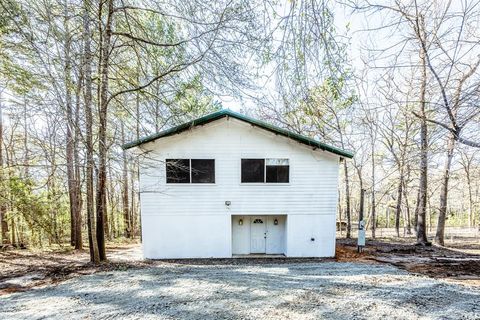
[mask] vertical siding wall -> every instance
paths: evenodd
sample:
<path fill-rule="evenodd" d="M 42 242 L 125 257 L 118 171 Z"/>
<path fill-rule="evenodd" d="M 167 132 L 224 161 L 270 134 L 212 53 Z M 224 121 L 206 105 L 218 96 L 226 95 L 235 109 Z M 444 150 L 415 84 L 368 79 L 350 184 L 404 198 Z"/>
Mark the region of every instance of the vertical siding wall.
<path fill-rule="evenodd" d="M 141 161 L 140 189 L 144 254 L 146 258 L 228 257 L 232 255 L 231 240 L 231 215 L 288 215 L 286 252 L 288 256 L 333 256 L 335 245 L 335 216 L 336 212 L 339 157 L 330 153 L 310 148 L 292 140 L 266 131 L 233 118 L 225 118 L 180 134 L 160 139 L 142 146 L 142 151 L 148 151 Z M 288 158 L 290 162 L 290 184 L 241 184 L 240 179 L 241 158 Z M 165 160 L 178 158 L 215 159 L 215 184 L 165 184 Z M 230 201 L 231 205 L 227 207 L 224 201 Z"/>

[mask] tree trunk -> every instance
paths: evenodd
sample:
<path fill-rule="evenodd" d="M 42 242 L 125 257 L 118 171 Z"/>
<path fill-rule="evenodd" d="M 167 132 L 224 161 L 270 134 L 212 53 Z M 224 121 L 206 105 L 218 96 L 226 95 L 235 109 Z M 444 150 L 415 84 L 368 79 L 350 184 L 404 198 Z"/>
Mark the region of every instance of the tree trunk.
<path fill-rule="evenodd" d="M 357 174 L 359 179 L 359 183 L 360 193 L 358 222 L 358 227 L 360 227 L 360 222 L 365 219 L 364 214 L 364 197 L 365 191 L 363 187 L 363 180 L 360 167 L 357 167 Z M 366 231 L 368 227 L 368 220 L 366 220 L 364 226 Z"/>
<path fill-rule="evenodd" d="M 75 217 L 75 249 L 79 250 L 83 249 L 82 228 L 82 209 L 83 205 L 82 192 L 82 186 L 81 167 L 79 151 L 79 142 L 82 137 L 80 125 L 80 106 L 81 94 L 84 76 L 83 69 L 80 69 L 79 74 L 79 78 L 77 82 L 76 93 L 76 99 L 74 121 L 73 120 L 74 126 L 73 152 L 74 168 L 74 181 L 76 206 Z"/>
<path fill-rule="evenodd" d="M 403 183 L 404 178 L 403 176 L 404 172 L 403 167 L 402 165 L 400 168 L 400 176 L 399 181 L 400 179 L 397 189 L 397 200 L 396 204 L 395 221 L 395 226 L 397 237 L 401 236 L 400 235 L 399 231 L 400 225 L 401 205 L 402 205 L 403 185 L 404 181 Z"/>
<path fill-rule="evenodd" d="M 81 167 L 79 151 L 79 142 L 82 137 L 80 126 L 80 99 L 82 87 L 83 77 L 83 71 L 81 71 L 81 76 L 78 82 L 77 87 L 77 94 L 75 113 L 75 135 L 73 148 L 74 150 L 74 165 L 75 188 L 76 202 L 75 223 L 76 227 L 75 232 L 76 234 L 75 239 L 76 237 L 75 249 L 83 249 L 82 228 L 82 209 L 83 205 L 82 192 L 82 186 Z"/>
<path fill-rule="evenodd" d="M 10 243 L 8 231 L 8 224 L 6 214 L 7 216 L 7 207 L 6 205 L 7 197 L 5 194 L 6 187 L 2 186 L 2 195 L 0 199 L 1 203 L 0 204 L 0 217 L 1 239 L 1 245 L 6 245 Z M 0 183 L 4 184 L 3 183 L 4 179 L 3 173 L 3 163 L 4 165 L 3 156 L 3 115 L 2 98 L 0 94 Z"/>
<path fill-rule="evenodd" d="M 422 48 L 420 53 L 421 63 L 421 72 L 422 72 L 420 92 L 421 124 L 420 134 L 421 138 L 420 155 L 420 173 L 419 192 L 417 206 L 417 244 L 422 245 L 428 245 L 429 243 L 427 238 L 426 223 L 427 192 L 428 183 L 427 181 L 428 167 L 428 132 L 426 116 L 426 83 L 427 79 L 426 68 L 426 54 Z"/>
<path fill-rule="evenodd" d="M 344 235 L 343 234 L 342 221 L 342 211 L 343 209 L 341 203 L 341 194 L 339 189 L 338 191 L 338 224 L 339 228 L 338 228 L 340 232 L 340 236 Z"/>
<path fill-rule="evenodd" d="M 129 181 L 128 176 L 128 167 L 126 150 L 123 150 L 122 153 L 123 168 L 122 173 L 122 178 L 123 182 L 122 187 L 122 205 L 124 228 L 124 234 L 126 238 L 131 238 L 132 233 L 131 232 L 131 224 L 129 208 L 129 189 L 128 185 Z M 125 144 L 125 134 L 124 123 L 122 120 L 121 125 L 121 129 L 122 143 Z"/>
<path fill-rule="evenodd" d="M 131 201 L 130 206 L 131 204 L 130 211 L 130 221 L 131 233 L 131 237 L 134 238 L 136 237 L 136 222 L 135 218 L 136 208 L 136 203 L 135 198 L 136 196 L 134 188 L 135 184 L 135 169 L 136 165 L 134 162 L 133 167 L 130 171 L 130 186 L 131 186 L 130 190 L 131 194 L 130 197 Z"/>
<path fill-rule="evenodd" d="M 105 232 L 104 219 L 106 215 L 106 161 L 108 149 L 107 144 L 107 124 L 108 98 L 108 82 L 109 56 L 111 45 L 112 23 L 114 7 L 113 0 L 107 0 L 108 10 L 106 19 L 105 30 L 101 36 L 103 38 L 101 46 L 100 73 L 99 121 L 98 136 L 99 150 L 98 157 L 99 161 L 97 175 L 96 210 L 96 233 L 99 251 L 100 261 L 106 261 L 105 242 Z"/>
<path fill-rule="evenodd" d="M 72 67 L 70 59 L 70 37 L 68 23 L 69 25 L 68 10 L 68 5 L 65 0 L 64 7 L 64 14 L 65 34 L 64 45 L 65 63 L 64 68 L 65 94 L 66 126 L 67 126 L 66 141 L 67 178 L 68 193 L 70 208 L 70 245 L 75 246 L 76 244 L 76 227 L 75 225 L 76 221 L 75 216 L 77 209 L 77 198 L 75 192 L 75 182 L 73 162 L 73 136 L 72 134 L 73 120 L 71 86 L 71 77 Z"/>
<path fill-rule="evenodd" d="M 449 134 L 447 145 L 447 150 L 441 189 L 440 194 L 440 203 L 439 212 L 435 242 L 443 247 L 444 243 L 444 234 L 445 228 L 446 216 L 448 197 L 448 187 L 450 175 L 450 170 L 454 151 L 455 145 L 455 137 L 453 134 Z"/>
<path fill-rule="evenodd" d="M 86 129 L 86 160 L 87 164 L 86 169 L 86 194 L 87 224 L 90 255 L 90 261 L 98 264 L 100 260 L 98 245 L 96 239 L 95 227 L 93 177 L 94 168 L 93 149 L 93 122 L 92 99 L 92 66 L 91 42 L 92 34 L 90 30 L 90 23 L 89 8 L 91 8 L 91 0 L 84 0 L 84 15 L 83 19 L 84 27 L 84 47 L 85 55 L 84 60 L 85 94 L 84 101 L 85 107 Z"/>
<path fill-rule="evenodd" d="M 24 157 L 23 161 L 24 169 L 24 177 L 25 179 L 29 179 L 30 175 L 29 168 L 29 156 L 30 158 L 29 152 L 29 148 L 28 146 L 29 142 L 28 140 L 29 136 L 27 120 L 28 111 L 27 108 L 27 101 L 25 96 L 24 99 L 24 109 L 23 113 L 24 137 L 23 141 L 24 147 Z"/>
<path fill-rule="evenodd" d="M 142 224 L 141 221 L 142 217 L 141 216 L 140 195 L 140 191 L 139 189 L 136 195 L 137 210 L 133 211 L 134 198 L 132 194 L 132 209 L 131 213 L 132 223 L 132 228 L 134 232 L 135 237 L 135 233 L 136 217 L 138 217 L 138 229 L 141 242 L 142 240 L 142 235 L 141 228 Z M 139 97 L 137 94 L 136 113 L 136 139 L 138 140 L 140 137 L 140 121 L 141 117 L 140 108 Z M 135 161 L 135 165 L 134 169 L 137 181 L 140 181 L 140 162 L 138 156 Z M 132 193 L 133 191 L 133 173 L 132 175 Z"/>
<path fill-rule="evenodd" d="M 17 241 L 15 231 L 15 218 L 12 218 L 11 221 L 11 240 L 12 238 L 11 243 L 14 247 L 15 246 L 17 245 Z"/>
<path fill-rule="evenodd" d="M 362 184 L 360 184 L 360 200 L 359 207 L 358 226 L 360 229 L 360 222 L 364 220 L 364 197 L 365 191 L 362 186 Z"/>
<path fill-rule="evenodd" d="M 417 233 L 418 218 L 419 208 L 420 208 L 419 204 L 420 200 L 420 188 L 418 188 L 417 193 L 416 203 L 414 215 L 414 225 L 413 223 L 415 233 Z"/>
<path fill-rule="evenodd" d="M 389 221 L 390 219 L 390 209 L 388 205 L 386 207 L 385 214 L 386 220 L 385 227 L 388 228 L 390 227 Z"/>
<path fill-rule="evenodd" d="M 417 243 L 423 245 L 428 244 L 426 225 L 427 195 L 427 172 L 428 168 L 427 151 L 428 146 L 427 137 L 427 127 L 425 121 L 426 120 L 422 120 L 421 131 L 421 153 L 420 176 L 419 195 L 417 204 L 418 208 L 417 213 Z"/>
<path fill-rule="evenodd" d="M 111 160 L 109 158 L 106 165 L 107 173 L 107 177 L 106 182 L 106 203 L 105 207 L 111 210 L 106 210 L 105 219 L 105 224 L 106 236 L 109 241 L 116 237 L 117 231 L 115 221 L 115 214 L 117 205 L 120 199 L 115 199 L 114 188 L 111 182 L 114 181 L 113 176 L 113 172 L 111 164 Z"/>
<path fill-rule="evenodd" d="M 405 211 L 406 217 L 405 216 L 406 224 L 406 232 L 408 235 L 412 235 L 411 224 L 410 205 L 409 204 L 407 191 L 406 187 L 406 183 L 403 187 L 403 189 L 406 212 Z M 405 181 L 404 182 L 405 184 Z"/>
<path fill-rule="evenodd" d="M 461 159 L 462 161 L 462 166 L 464 170 L 468 189 L 468 224 L 469 228 L 470 228 L 474 227 L 475 221 L 474 200 L 473 196 L 473 192 L 471 172 L 471 164 L 474 158 L 474 155 L 470 158 L 466 152 L 465 154 L 465 158 L 464 160 L 463 154 Z"/>
<path fill-rule="evenodd" d="M 10 216 L 9 222 L 8 220 L 7 223 L 10 222 L 10 227 L 6 226 L 9 231 L 9 235 L 11 239 L 7 240 L 11 245 L 15 245 L 15 236 L 14 232 L 15 232 L 14 226 L 15 226 L 14 222 L 15 216 Z M 13 165 L 14 153 L 14 149 L 11 144 L 9 148 L 5 148 L 6 164 L 7 169 Z M 11 193 L 7 193 L 7 207 L 12 207 L 13 200 L 12 197 Z M 12 178 L 13 172 L 12 174 L 12 170 L 8 170 L 6 173 L 8 181 Z M 13 136 L 15 130 L 11 130 L 12 134 L 11 133 L 10 140 Z"/>
<path fill-rule="evenodd" d="M 470 167 L 469 165 L 466 169 L 466 174 L 468 190 L 469 205 L 468 208 L 469 215 L 468 220 L 469 220 L 469 224 L 468 224 L 470 228 L 474 226 L 474 218 L 473 201 L 472 188 L 470 172 Z"/>
<path fill-rule="evenodd" d="M 155 132 L 159 132 L 160 128 L 159 126 L 160 112 L 160 99 L 155 99 L 154 119 L 155 123 Z M 157 96 L 160 96 L 160 85 L 161 84 L 157 83 L 155 85 L 155 91 Z"/>
<path fill-rule="evenodd" d="M 372 189 L 371 204 L 371 208 L 372 228 L 372 238 L 375 239 L 376 235 L 376 221 L 377 223 L 376 216 L 376 207 L 375 186 L 376 182 L 375 175 L 375 160 L 374 156 L 375 152 L 375 145 L 372 140 Z"/>
<path fill-rule="evenodd" d="M 350 205 L 351 201 L 350 196 L 350 188 L 349 184 L 348 167 L 345 159 L 344 161 L 344 165 L 345 183 L 345 207 L 346 213 L 347 225 L 346 238 L 351 238 L 351 209 Z"/>

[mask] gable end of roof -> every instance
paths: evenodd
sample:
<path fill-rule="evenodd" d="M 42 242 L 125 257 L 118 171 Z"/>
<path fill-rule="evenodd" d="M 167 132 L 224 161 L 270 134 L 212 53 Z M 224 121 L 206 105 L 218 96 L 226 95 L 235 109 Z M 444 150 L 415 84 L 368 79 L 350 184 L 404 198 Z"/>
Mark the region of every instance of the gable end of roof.
<path fill-rule="evenodd" d="M 311 138 L 287 130 L 273 125 L 244 115 L 227 109 L 224 109 L 171 128 L 136 140 L 125 144 L 121 147 L 124 149 L 129 149 L 162 138 L 177 134 L 199 125 L 203 125 L 216 120 L 226 117 L 231 117 L 246 122 L 263 129 L 286 137 L 311 147 L 320 149 L 347 158 L 353 158 L 354 154 L 349 151 L 334 147 Z"/>

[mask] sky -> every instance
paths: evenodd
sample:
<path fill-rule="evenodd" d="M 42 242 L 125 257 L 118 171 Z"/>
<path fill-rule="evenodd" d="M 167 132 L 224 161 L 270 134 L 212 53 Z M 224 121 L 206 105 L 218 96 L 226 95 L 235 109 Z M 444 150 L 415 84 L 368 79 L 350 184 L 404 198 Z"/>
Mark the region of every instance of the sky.
<path fill-rule="evenodd" d="M 338 33 L 347 37 L 350 43 L 348 51 L 350 61 L 354 70 L 361 70 L 365 67 L 361 59 L 362 55 L 362 46 L 364 49 L 368 42 L 374 41 L 375 42 L 380 40 L 386 36 L 384 32 L 376 32 L 374 39 L 366 30 L 369 26 L 382 24 L 377 15 L 367 17 L 362 13 L 353 13 L 352 9 L 338 3 L 334 6 L 335 24 Z M 238 112 L 244 110 L 256 108 L 256 102 L 246 97 L 240 99 L 230 96 L 217 96 L 217 98 L 222 104 L 224 108 L 230 109 Z M 275 96 L 275 81 L 264 82 L 262 78 L 258 83 L 261 91 L 269 96 Z M 265 74 L 271 74 L 274 69 L 270 67 L 265 70 Z"/>
<path fill-rule="evenodd" d="M 387 12 L 377 12 L 369 14 L 358 12 L 337 3 L 335 7 L 335 23 L 338 33 L 347 35 L 350 43 L 348 51 L 350 63 L 357 77 L 362 77 L 362 83 L 366 83 L 368 87 L 364 92 L 359 92 L 360 98 L 368 104 L 367 108 L 377 108 L 375 104 L 382 107 L 377 111 L 385 114 L 389 112 L 389 108 L 384 106 L 385 100 L 374 90 L 379 90 L 375 85 L 379 77 L 389 70 L 385 66 L 390 66 L 394 55 L 403 50 L 399 60 L 399 65 L 405 65 L 407 68 L 396 68 L 393 80 L 399 84 L 401 90 L 405 80 L 410 78 L 412 70 L 411 65 L 418 63 L 418 48 L 411 42 L 403 48 L 405 38 L 409 36 L 409 30 L 379 27 L 392 24 L 395 26 L 395 21 L 391 20 L 394 15 L 389 16 Z M 249 110 L 257 107 L 254 101 L 245 100 L 245 105 L 233 98 L 222 100 L 224 107 L 240 112 L 242 108 Z M 444 152 L 441 148 L 432 150 L 430 162 L 433 171 L 442 169 Z M 446 137 L 444 129 L 436 128 L 431 131 L 431 141 L 442 145 L 442 140 Z M 462 12 L 462 1 L 451 1 L 450 12 Z M 272 94 L 275 90 L 273 81 L 261 89 Z M 438 0 L 433 8 L 445 8 L 445 1 Z M 373 55 L 376 59 L 371 59 L 368 68 L 363 64 L 368 55 Z M 393 87 L 393 94 L 403 94 Z M 433 94 L 431 103 L 435 103 L 436 96 Z M 437 111 L 441 118 L 446 112 Z M 402 99 L 409 99 L 405 96 L 398 96 Z M 399 28 L 404 28 L 403 23 Z M 383 119 L 381 114 L 378 119 Z M 382 51 L 386 48 L 390 49 L 386 51 Z M 431 82 L 435 86 L 437 82 Z M 454 23 L 458 25 L 458 20 Z M 364 70 L 368 71 L 365 75 Z"/>
<path fill-rule="evenodd" d="M 373 85 L 380 75 L 386 71 L 384 67 L 391 64 L 392 56 L 401 50 L 404 49 L 407 54 L 402 54 L 400 63 L 411 64 L 412 55 L 408 54 L 409 47 L 403 48 L 404 41 L 408 33 L 394 28 L 380 28 L 394 22 L 393 18 L 398 19 L 395 15 L 391 15 L 385 10 L 381 12 L 372 12 L 370 13 L 355 11 L 351 8 L 338 2 L 334 2 L 334 20 L 338 35 L 345 35 L 349 42 L 348 53 L 348 57 L 355 75 L 363 80 L 367 80 L 368 86 L 366 94 L 373 96 L 372 92 L 368 92 L 368 90 L 376 90 Z M 256 108 L 255 102 L 245 98 L 241 100 L 229 96 L 219 97 L 224 107 L 237 111 L 244 109 Z M 275 90 L 275 85 L 274 81 L 270 81 L 264 87 L 264 83 L 259 83 L 262 92 L 273 97 Z M 452 1 L 450 4 L 450 11 L 462 11 L 462 1 Z M 445 1 L 441 0 L 437 0 L 435 5 L 439 8 L 445 8 Z M 396 72 L 399 82 L 403 74 L 400 68 Z M 268 68 L 264 71 L 268 74 L 272 72 L 272 68 Z M 389 1 L 376 1 L 384 5 Z M 413 60 L 418 57 L 414 52 Z M 412 69 L 404 68 L 408 72 Z M 367 68 L 364 63 L 369 63 Z M 364 71 L 368 68 L 368 72 Z"/>

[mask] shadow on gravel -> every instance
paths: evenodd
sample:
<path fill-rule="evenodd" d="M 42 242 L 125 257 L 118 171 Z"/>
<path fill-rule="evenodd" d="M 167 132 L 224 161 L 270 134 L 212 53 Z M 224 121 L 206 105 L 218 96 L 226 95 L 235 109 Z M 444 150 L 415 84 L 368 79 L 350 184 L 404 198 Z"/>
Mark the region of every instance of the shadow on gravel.
<path fill-rule="evenodd" d="M 480 314 L 480 291 L 431 279 L 411 275 L 394 267 L 353 263 L 324 263 L 213 265 L 157 265 L 150 268 L 100 273 L 67 281 L 56 287 L 45 288 L 5 297 L 0 308 L 0 318 L 12 319 L 45 317 L 63 319 L 66 313 L 75 318 L 113 318 L 117 317 L 142 318 L 154 318 L 158 317 L 192 319 L 309 318 L 345 319 L 413 318 L 421 317 L 455 319 L 460 314 L 466 319 L 476 319 Z"/>

